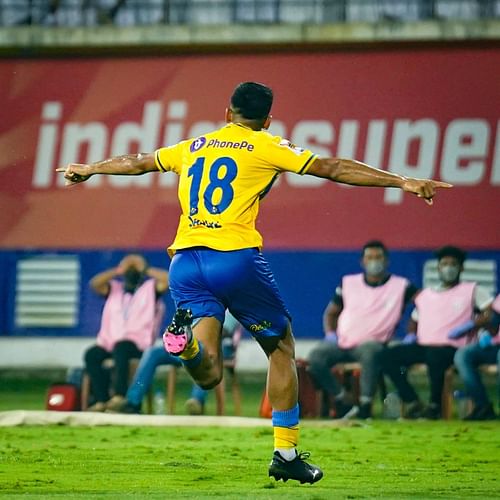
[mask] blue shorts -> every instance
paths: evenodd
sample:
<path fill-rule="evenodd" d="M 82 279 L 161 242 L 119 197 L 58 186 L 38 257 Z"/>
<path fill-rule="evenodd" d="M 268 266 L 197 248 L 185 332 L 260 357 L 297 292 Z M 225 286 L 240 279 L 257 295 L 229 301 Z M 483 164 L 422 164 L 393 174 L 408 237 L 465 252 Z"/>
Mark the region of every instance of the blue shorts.
<path fill-rule="evenodd" d="M 223 324 L 226 308 L 258 340 L 268 338 L 280 339 L 284 337 L 291 317 L 281 296 L 268 263 L 257 249 L 253 248 L 231 251 L 220 251 L 198 247 L 177 251 L 172 260 L 169 271 L 170 291 L 177 308 L 191 309 L 194 318 L 215 317 Z"/>

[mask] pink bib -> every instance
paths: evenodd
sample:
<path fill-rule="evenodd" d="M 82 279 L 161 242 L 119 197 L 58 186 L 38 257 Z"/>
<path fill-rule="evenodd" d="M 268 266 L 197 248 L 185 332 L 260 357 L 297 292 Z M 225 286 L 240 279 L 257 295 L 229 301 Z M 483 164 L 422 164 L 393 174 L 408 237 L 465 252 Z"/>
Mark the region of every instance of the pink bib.
<path fill-rule="evenodd" d="M 418 343 L 422 345 L 449 345 L 457 347 L 463 346 L 471 340 L 466 337 L 456 340 L 448 340 L 448 335 L 452 329 L 463 324 L 473 318 L 474 306 L 474 292 L 476 284 L 472 282 L 462 282 L 452 288 L 438 291 L 430 288 L 424 289 L 417 297 L 415 301 L 418 312 L 418 320 L 417 333 Z"/>
<path fill-rule="evenodd" d="M 110 352 L 117 342 L 123 340 L 129 340 L 135 343 L 139 350 L 143 351 L 152 345 L 158 333 L 165 310 L 163 301 L 156 300 L 155 279 L 147 279 L 133 294 L 125 293 L 123 283 L 116 280 L 110 280 L 110 291 L 103 310 L 100 330 L 97 337 L 97 344 Z"/>
<path fill-rule="evenodd" d="M 342 281 L 342 287 L 343 309 L 338 319 L 337 332 L 340 347 L 346 349 L 355 347 L 367 341 L 387 342 L 393 334 L 402 312 L 405 291 L 409 283 L 406 278 L 392 275 L 387 282 L 379 286 L 370 286 L 365 283 L 364 276 L 361 272 L 355 275 L 345 275 Z"/>

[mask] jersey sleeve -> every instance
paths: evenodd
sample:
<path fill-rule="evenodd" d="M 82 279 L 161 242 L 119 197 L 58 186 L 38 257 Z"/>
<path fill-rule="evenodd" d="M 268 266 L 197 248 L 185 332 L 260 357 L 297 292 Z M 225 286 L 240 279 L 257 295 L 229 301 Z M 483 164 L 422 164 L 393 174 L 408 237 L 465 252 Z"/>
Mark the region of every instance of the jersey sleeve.
<path fill-rule="evenodd" d="M 179 175 L 181 174 L 182 164 L 183 150 L 185 143 L 185 141 L 179 143 L 172 146 L 166 147 L 161 148 L 155 151 L 155 162 L 156 166 L 161 172 L 165 172 L 172 171 Z"/>
<path fill-rule="evenodd" d="M 272 138 L 267 151 L 266 150 L 268 161 L 281 171 L 290 171 L 301 175 L 305 174 L 314 161 L 318 156 L 311 151 L 300 147 L 285 139 L 276 136 Z"/>

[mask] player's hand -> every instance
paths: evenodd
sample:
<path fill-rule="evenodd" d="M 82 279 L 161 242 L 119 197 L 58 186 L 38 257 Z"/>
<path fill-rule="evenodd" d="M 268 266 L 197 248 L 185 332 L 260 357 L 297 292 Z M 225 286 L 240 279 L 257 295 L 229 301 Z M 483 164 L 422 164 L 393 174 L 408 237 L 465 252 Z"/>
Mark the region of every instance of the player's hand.
<path fill-rule="evenodd" d="M 57 168 L 55 172 L 64 172 L 65 185 L 68 186 L 83 182 L 87 180 L 91 177 L 90 166 L 86 164 L 81 164 L 71 163 L 65 168 Z"/>
<path fill-rule="evenodd" d="M 422 179 L 408 178 L 404 181 L 402 189 L 406 192 L 414 193 L 417 197 L 422 198 L 430 205 L 434 204 L 433 203 L 433 198 L 436 193 L 436 188 L 450 188 L 454 185 L 441 181 Z"/>

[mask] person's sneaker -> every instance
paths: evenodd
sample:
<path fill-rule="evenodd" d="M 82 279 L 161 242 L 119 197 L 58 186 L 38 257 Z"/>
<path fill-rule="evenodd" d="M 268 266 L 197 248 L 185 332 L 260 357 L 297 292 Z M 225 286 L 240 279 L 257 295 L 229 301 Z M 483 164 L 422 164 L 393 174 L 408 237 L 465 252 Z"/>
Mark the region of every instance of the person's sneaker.
<path fill-rule="evenodd" d="M 335 416 L 332 418 L 337 419 L 354 418 L 359 408 L 347 403 L 342 400 L 335 400 L 334 405 Z M 351 415 L 353 416 L 346 416 Z"/>
<path fill-rule="evenodd" d="M 189 398 L 185 403 L 185 407 L 188 414 L 191 415 L 203 415 L 204 413 L 204 406 L 202 402 L 198 399 L 196 398 Z"/>
<path fill-rule="evenodd" d="M 114 395 L 111 399 L 107 401 L 105 405 L 106 407 L 105 411 L 108 412 L 113 413 L 117 412 L 124 406 L 127 401 L 125 397 L 120 395 Z"/>
<path fill-rule="evenodd" d="M 426 407 L 422 413 L 422 417 L 426 419 L 435 420 L 437 420 L 441 418 L 441 409 L 438 405 L 430 403 L 427 407 Z"/>
<path fill-rule="evenodd" d="M 344 420 L 346 420 L 358 418 L 360 410 L 360 407 L 357 405 L 353 405 L 348 411 L 344 413 L 344 414 L 341 418 Z"/>
<path fill-rule="evenodd" d="M 358 419 L 360 419 L 364 420 L 372 418 L 372 404 L 370 403 L 362 403 L 359 408 L 359 412 L 357 416 Z"/>
<path fill-rule="evenodd" d="M 191 326 L 193 319 L 191 310 L 178 308 L 171 323 L 167 328 L 163 335 L 163 341 L 166 351 L 172 355 L 179 356 L 190 343 L 193 336 Z"/>
<path fill-rule="evenodd" d="M 487 405 L 479 406 L 475 406 L 471 413 L 464 418 L 464 420 L 469 421 L 493 420 L 497 419 L 493 408 L 492 404 L 488 403 Z"/>
<path fill-rule="evenodd" d="M 106 413 L 111 413 L 132 414 L 141 414 L 141 405 L 137 405 L 130 403 L 127 399 L 121 406 L 116 408 L 113 410 L 108 409 L 107 408 Z"/>
<path fill-rule="evenodd" d="M 407 419 L 415 419 L 422 418 L 424 410 L 424 406 L 421 402 L 417 400 L 406 404 L 405 407 L 403 416 Z"/>
<path fill-rule="evenodd" d="M 97 402 L 87 408 L 86 411 L 89 412 L 105 412 L 106 408 L 106 403 L 102 402 Z"/>
<path fill-rule="evenodd" d="M 315 465 L 307 463 L 305 460 L 309 458 L 310 454 L 306 452 L 297 453 L 296 457 L 292 461 L 288 461 L 283 458 L 278 451 L 275 451 L 269 467 L 269 477 L 274 477 L 276 481 L 281 479 L 285 482 L 290 479 L 300 481 L 301 484 L 306 483 L 310 483 L 312 484 L 318 481 L 323 477 L 323 473 L 321 469 Z"/>

